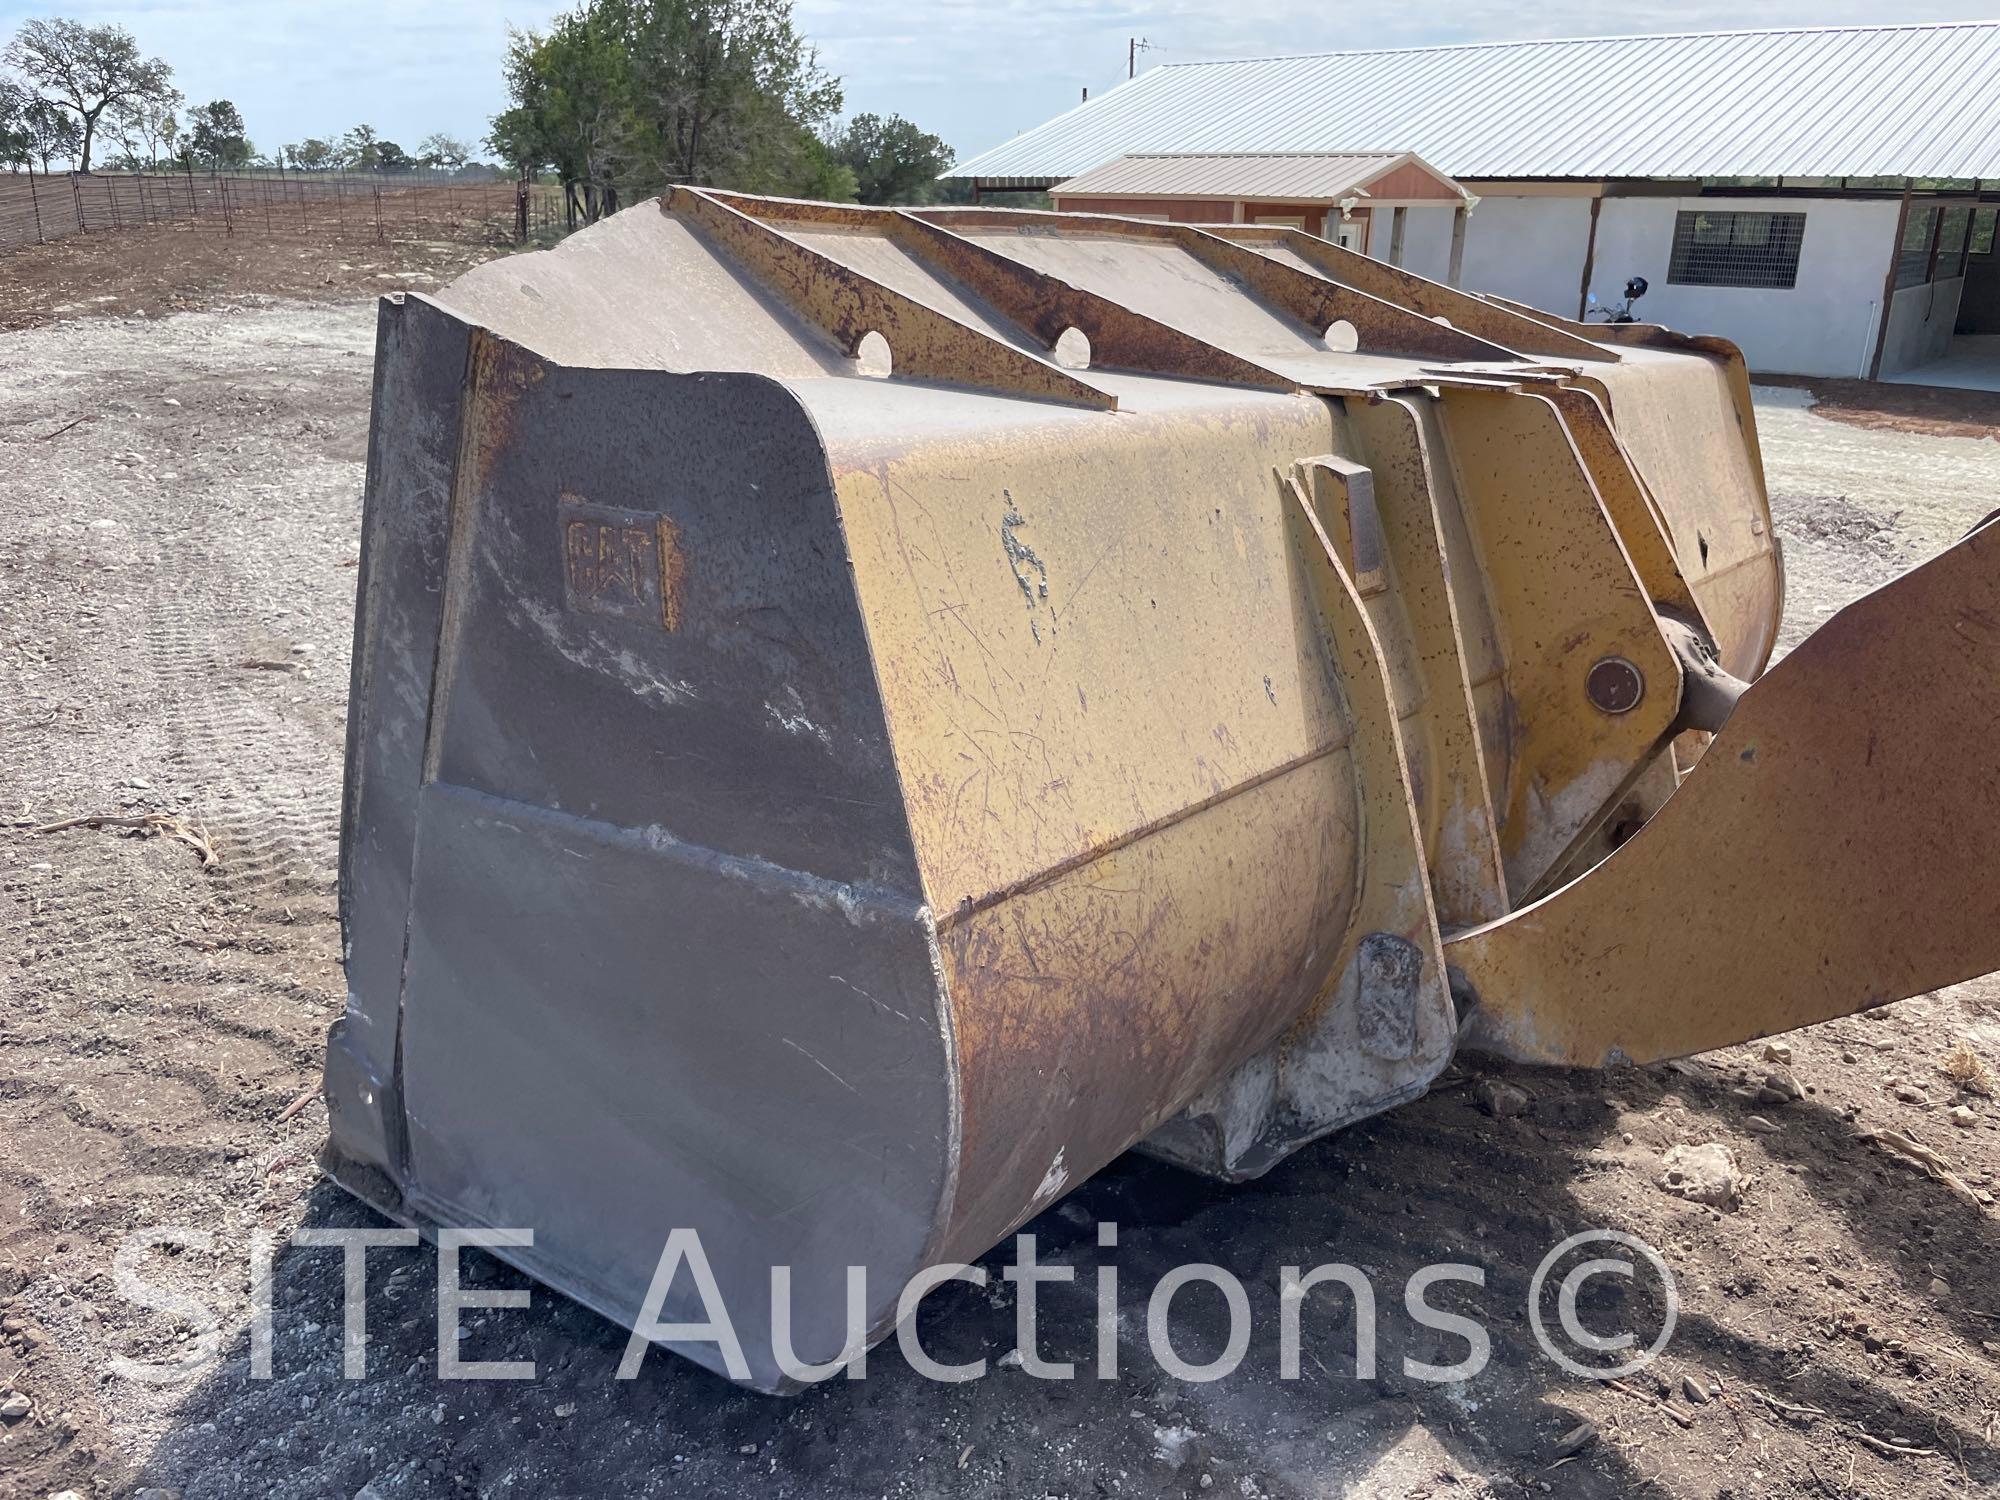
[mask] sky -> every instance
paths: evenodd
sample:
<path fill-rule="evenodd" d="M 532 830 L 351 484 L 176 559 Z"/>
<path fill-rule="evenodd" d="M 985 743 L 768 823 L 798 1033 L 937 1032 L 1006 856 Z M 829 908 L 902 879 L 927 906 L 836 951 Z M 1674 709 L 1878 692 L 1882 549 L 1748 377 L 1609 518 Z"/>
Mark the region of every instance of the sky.
<path fill-rule="evenodd" d="M 1755 8 L 1722 0 L 1661 0 L 1639 12 L 1569 0 L 1401 0 L 1363 5 L 1347 0 L 1178 0 L 1149 4 L 1094 0 L 795 0 L 796 23 L 845 86 L 847 112 L 901 113 L 968 156 L 1027 130 L 1125 78 L 1128 38 L 1147 38 L 1139 67 L 1212 58 L 1450 42 L 1787 25 L 1863 24 L 2000 17 L 2000 0 L 1891 4 L 1884 0 L 1765 0 Z M 434 130 L 477 142 L 505 100 L 500 66 L 510 28 L 536 28 L 561 6 L 546 0 L 123 0 L 46 5 L 0 0 L 0 38 L 31 16 L 57 14 L 130 28 L 146 53 L 164 57 L 191 103 L 226 97 L 237 104 L 260 151 L 367 122 L 408 150 Z"/>

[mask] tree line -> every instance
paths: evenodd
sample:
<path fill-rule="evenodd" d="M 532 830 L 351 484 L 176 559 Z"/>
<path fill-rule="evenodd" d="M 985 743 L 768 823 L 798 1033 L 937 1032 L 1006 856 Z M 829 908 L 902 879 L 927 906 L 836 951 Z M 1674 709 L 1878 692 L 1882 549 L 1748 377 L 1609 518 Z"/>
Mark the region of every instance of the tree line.
<path fill-rule="evenodd" d="M 0 72 L 0 167 L 38 166 L 46 172 L 55 162 L 74 162 L 86 174 L 98 162 L 126 172 L 159 167 L 224 169 L 288 167 L 299 171 L 406 171 L 424 166 L 457 171 L 476 165 L 472 146 L 443 132 L 431 134 L 411 152 L 364 124 L 341 134 L 284 145 L 267 154 L 257 152 L 238 106 L 224 98 L 191 107 L 172 82 L 172 67 L 161 58 L 143 56 L 135 37 L 124 28 L 57 18 L 26 21 L 0 55 L 11 76 Z"/>
<path fill-rule="evenodd" d="M 866 113 L 842 123 L 843 90 L 793 24 L 791 0 L 584 0 L 541 30 L 511 31 L 504 74 L 511 106 L 494 119 L 488 144 L 525 175 L 552 174 L 565 186 L 572 211 L 587 221 L 676 182 L 836 201 L 899 203 L 934 201 L 951 194 L 937 179 L 954 158 L 945 142 L 900 116 Z"/>
<path fill-rule="evenodd" d="M 946 142 L 900 116 L 865 113 L 843 121 L 844 90 L 793 23 L 791 0 L 584 0 L 541 30 L 511 31 L 504 76 L 509 106 L 493 120 L 485 145 L 525 177 L 551 176 L 565 186 L 572 213 L 588 220 L 677 182 L 840 201 L 913 204 L 957 196 L 938 176 L 954 158 Z M 99 162 L 124 171 L 160 166 L 388 172 L 426 166 L 458 171 L 477 166 L 471 144 L 436 132 L 409 150 L 367 125 L 258 153 L 238 106 L 224 98 L 189 107 L 164 59 L 146 56 L 126 28 L 57 18 L 26 21 L 0 56 L 0 167 L 74 162 L 86 174 Z"/>

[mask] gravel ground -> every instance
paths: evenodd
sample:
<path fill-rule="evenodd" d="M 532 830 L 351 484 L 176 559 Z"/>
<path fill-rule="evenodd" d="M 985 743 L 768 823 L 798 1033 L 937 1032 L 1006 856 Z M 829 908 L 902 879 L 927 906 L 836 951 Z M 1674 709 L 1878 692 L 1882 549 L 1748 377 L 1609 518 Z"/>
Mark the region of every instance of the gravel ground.
<path fill-rule="evenodd" d="M 1987 980 L 1789 1038 L 1799 1100 L 1751 1106 L 1735 1094 L 1776 1065 L 1748 1047 L 1658 1068 L 1574 1075 L 1469 1064 L 1424 1100 L 1322 1142 L 1249 1187 L 1225 1189 L 1134 1158 L 1116 1163 L 1030 1227 L 1078 1281 L 1044 1290 L 1044 1355 L 1080 1361 L 1076 1382 L 1045 1382 L 999 1360 L 1014 1344 L 1011 1288 L 952 1287 L 930 1298 L 923 1330 L 936 1359 L 992 1358 L 986 1378 L 955 1387 L 920 1382 L 888 1347 L 862 1382 L 836 1381 L 789 1402 L 753 1397 L 663 1355 L 619 1383 L 617 1330 L 538 1288 L 531 1308 L 469 1314 L 465 1357 L 534 1360 L 536 1379 L 506 1384 L 438 1380 L 433 1251 L 371 1254 L 367 1378 L 341 1378 L 339 1261 L 332 1250 L 285 1249 L 275 1272 L 273 1380 L 251 1380 L 245 1327 L 252 1236 L 379 1222 L 316 1176 L 325 1115 L 310 1089 L 341 992 L 333 864 L 373 315 L 366 303 L 242 300 L 162 318 L 65 320 L 0 336 L 0 1275 L 0 1414 L 20 1394 L 29 1412 L 0 1426 L 0 1495 L 123 1494 L 137 1485 L 193 1497 L 544 1495 L 1952 1495 L 2000 1488 L 2000 1294 L 1993 1291 L 2000 1104 L 1942 1071 L 1955 1046 L 2000 1064 L 2000 987 Z M 2000 442 L 1829 422 L 1788 389 L 1760 391 L 1759 422 L 1792 584 L 1786 644 L 1832 609 L 1959 536 L 2000 493 Z M 1620 1389 L 1571 1379 L 1536 1352 L 1522 1306 L 1536 1263 L 1562 1237 L 1598 1225 L 1638 1234 L 1664 1252 L 1679 1282 L 1682 1322 L 1664 1359 Z M 1145 1292 L 1165 1268 L 1191 1259 L 1228 1265 L 1252 1288 L 1253 1338 L 1241 1371 L 1212 1385 L 1176 1382 L 1143 1359 Z M 1353 1380 L 1354 1321 L 1338 1297 L 1315 1303 L 1303 1380 L 1278 1379 L 1277 1268 L 1341 1259 L 1369 1272 L 1381 1303 L 1380 1379 Z M 1487 1285 L 1431 1297 L 1484 1315 L 1494 1359 L 1476 1380 L 1439 1387 L 1403 1375 L 1403 1356 L 1449 1363 L 1465 1346 L 1404 1316 L 1399 1291 L 1411 1270 L 1441 1258 L 1483 1266 Z M 145 1253 L 144 1278 L 195 1300 L 179 1309 L 137 1305 L 118 1290 L 112 1255 L 132 1231 L 175 1225 L 210 1237 Z M 1711 1207 L 1662 1190 L 1667 1153 L 1713 1142 L 1742 1177 L 1735 1203 Z M 1095 1272 L 1118 1266 L 1124 1379 L 1093 1380 Z M 1949 1151 L 1971 1197 L 1891 1159 L 1862 1132 L 1889 1124 Z M 107 1362 L 199 1353 L 212 1337 L 221 1359 L 194 1379 L 160 1386 L 119 1377 Z M 1219 1310 L 1193 1291 L 1175 1308 L 1183 1358 L 1209 1358 L 1224 1335 Z M 190 840 L 107 827 L 30 833 L 59 818 L 157 813 Z M 1641 1320 L 1653 1303 L 1638 1289 L 1586 1312 Z M 470 1285 L 520 1287 L 522 1278 L 472 1256 Z M 1116 1251 L 1097 1248 L 1096 1220 L 1121 1223 Z"/>
<path fill-rule="evenodd" d="M 1983 436 L 1942 436 L 1821 418 L 1809 390 L 1760 386 L 1756 391 L 1758 423 L 1775 518 L 1784 547 L 1788 594 L 1779 651 L 1787 650 L 1852 597 L 1887 582 L 1959 538 L 2000 503 L 2000 427 Z M 2000 397 L 1987 397 L 1993 420 L 2000 420 Z"/>

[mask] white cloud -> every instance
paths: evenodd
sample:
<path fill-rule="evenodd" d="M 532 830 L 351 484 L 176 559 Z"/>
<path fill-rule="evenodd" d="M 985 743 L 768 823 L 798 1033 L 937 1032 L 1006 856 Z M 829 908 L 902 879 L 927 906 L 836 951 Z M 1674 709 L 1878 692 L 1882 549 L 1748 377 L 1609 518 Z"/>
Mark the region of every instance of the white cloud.
<path fill-rule="evenodd" d="M 1298 0 L 1175 0 L 1150 6 L 1105 0 L 905 0 L 892 4 L 796 0 L 799 28 L 819 47 L 823 63 L 844 78 L 849 111 L 900 112 L 968 153 L 999 143 L 1123 79 L 1128 37 L 1145 35 L 1156 44 L 1141 66 L 1200 58 L 1522 37 L 1727 28 L 1744 25 L 1806 25 L 1981 18 L 1994 0 L 1887 6 L 1876 0 L 1769 0 L 1754 11 L 1718 0 L 1670 0 L 1636 15 L 1576 0 L 1548 0 L 1532 9 L 1496 0 L 1410 0 L 1397 6 Z M 434 129 L 477 139 L 504 101 L 500 70 L 508 26 L 538 26 L 561 6 L 554 0 L 270 0 L 265 3 L 203 3 L 199 0 L 84 0 L 52 7 L 0 0 L 0 36 L 31 15 L 57 13 L 130 27 L 146 51 L 166 57 L 191 101 L 229 97 L 243 110 L 253 139 L 264 149 L 366 121 L 407 148 Z"/>

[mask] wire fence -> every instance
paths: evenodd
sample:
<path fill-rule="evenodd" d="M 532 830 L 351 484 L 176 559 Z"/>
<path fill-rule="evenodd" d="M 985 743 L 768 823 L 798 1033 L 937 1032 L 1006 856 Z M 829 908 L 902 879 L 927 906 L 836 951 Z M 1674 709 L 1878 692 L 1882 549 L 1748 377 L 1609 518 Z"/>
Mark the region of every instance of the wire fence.
<path fill-rule="evenodd" d="M 310 239 L 443 239 L 501 244 L 553 237 L 567 228 L 561 189 L 496 177 L 480 178 L 433 174 L 255 171 L 224 173 L 165 170 L 135 173 L 0 173 L 0 252 L 81 234 L 115 232 L 157 224 L 228 233 L 282 234 Z"/>

